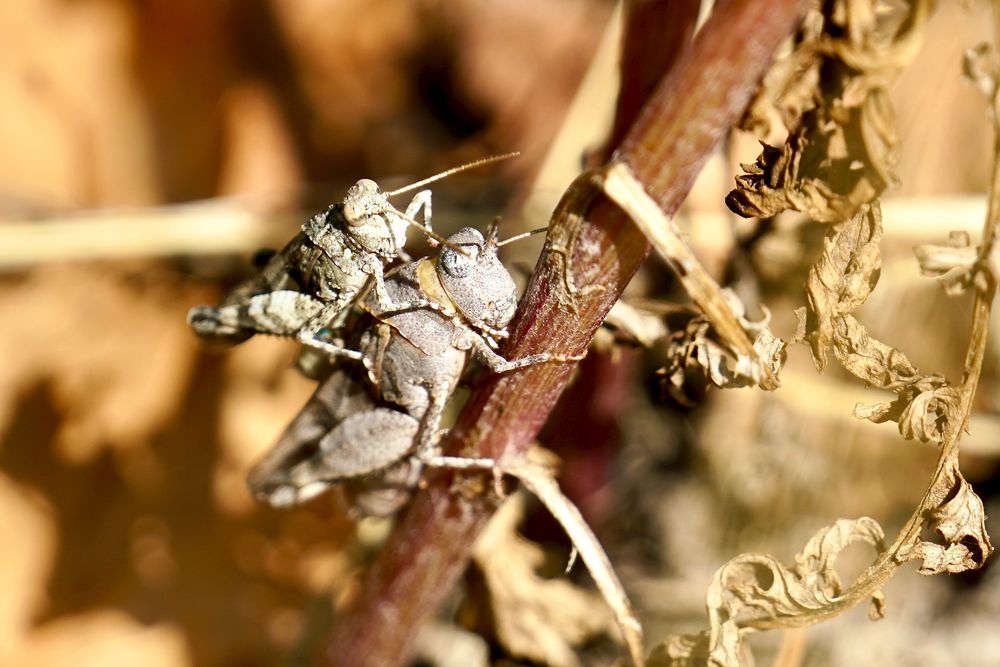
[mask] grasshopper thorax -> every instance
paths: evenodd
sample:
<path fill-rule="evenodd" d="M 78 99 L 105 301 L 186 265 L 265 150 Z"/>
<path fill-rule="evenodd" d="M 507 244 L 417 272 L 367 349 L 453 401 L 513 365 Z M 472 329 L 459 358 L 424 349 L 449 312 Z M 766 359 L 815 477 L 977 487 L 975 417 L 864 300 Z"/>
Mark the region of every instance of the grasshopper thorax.
<path fill-rule="evenodd" d="M 344 222 L 344 231 L 353 244 L 366 251 L 379 254 L 389 258 L 396 256 L 406 241 L 407 221 L 397 214 L 393 206 L 389 203 L 387 195 L 379 190 L 378 184 L 369 179 L 361 179 L 347 191 L 341 209 Z"/>
<path fill-rule="evenodd" d="M 448 242 L 466 251 L 467 256 L 449 247 L 443 248 L 438 261 L 437 271 L 441 284 L 456 307 L 471 325 L 497 330 L 505 328 L 515 313 L 517 301 L 516 286 L 509 272 L 500 261 L 497 252 L 495 234 L 491 233 L 487 239 L 474 228 L 464 228 L 448 238 Z"/>

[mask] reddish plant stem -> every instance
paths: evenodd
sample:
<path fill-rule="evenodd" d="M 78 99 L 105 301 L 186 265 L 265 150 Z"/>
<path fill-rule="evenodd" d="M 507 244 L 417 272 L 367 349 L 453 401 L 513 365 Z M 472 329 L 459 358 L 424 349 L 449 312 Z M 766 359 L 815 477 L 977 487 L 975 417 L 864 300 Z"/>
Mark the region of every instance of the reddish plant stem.
<path fill-rule="evenodd" d="M 606 159 L 614 148 L 620 145 L 640 111 L 653 93 L 665 74 L 688 46 L 693 35 L 701 3 L 697 1 L 665 0 L 627 0 L 624 22 L 620 71 L 622 81 L 618 96 L 613 127 L 609 137 L 607 153 L 601 159 Z"/>
<path fill-rule="evenodd" d="M 796 27 L 808 0 L 772 0 L 768 2 L 721 2 L 686 54 L 659 85 L 614 157 L 625 162 L 669 216 L 678 210 L 701 166 L 726 131 L 738 120 L 764 72 L 776 47 Z M 355 667 L 405 664 L 416 632 L 435 613 L 465 568 L 472 543 L 491 515 L 496 503 L 482 494 L 462 493 L 462 483 L 444 471 L 429 480 L 428 488 L 416 497 L 365 576 L 352 612 L 337 624 L 326 655 L 329 664 Z M 543 351 L 577 355 L 585 351 L 597 327 L 650 250 L 647 240 L 619 209 L 603 196 L 594 174 L 583 174 L 566 193 L 553 216 L 547 243 L 521 302 L 505 355 L 512 359 Z M 574 372 L 571 363 L 553 363 L 487 379 L 472 395 L 445 444 L 447 452 L 504 459 L 524 455 Z M 585 291 L 568 294 L 568 285 Z"/>
<path fill-rule="evenodd" d="M 620 447 L 618 421 L 625 406 L 629 401 L 636 368 L 632 354 L 612 355 L 592 352 L 578 368 L 576 378 L 548 417 L 546 431 L 541 435 L 545 446 L 559 456 L 563 491 L 580 509 L 591 526 L 599 531 L 608 511 L 606 485 L 610 461 Z M 588 166 L 598 166 L 609 159 L 615 147 L 619 146 L 661 80 L 690 45 L 702 0 L 626 0 L 619 69 L 620 81 L 613 127 L 603 148 L 588 157 Z M 553 517 L 550 527 L 561 530 Z"/>

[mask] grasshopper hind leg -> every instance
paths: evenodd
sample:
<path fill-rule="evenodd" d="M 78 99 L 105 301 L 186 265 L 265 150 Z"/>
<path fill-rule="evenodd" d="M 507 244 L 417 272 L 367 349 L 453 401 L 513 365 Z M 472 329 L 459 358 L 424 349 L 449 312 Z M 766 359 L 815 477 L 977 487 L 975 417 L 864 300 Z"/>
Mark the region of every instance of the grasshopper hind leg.
<path fill-rule="evenodd" d="M 254 295 L 241 302 L 218 307 L 200 306 L 190 309 L 188 316 L 189 324 L 200 337 L 212 340 L 222 340 L 229 337 L 249 336 L 258 333 L 282 336 L 291 336 L 296 334 L 324 309 L 323 302 L 307 294 L 290 290 L 279 290 L 272 292 Z"/>

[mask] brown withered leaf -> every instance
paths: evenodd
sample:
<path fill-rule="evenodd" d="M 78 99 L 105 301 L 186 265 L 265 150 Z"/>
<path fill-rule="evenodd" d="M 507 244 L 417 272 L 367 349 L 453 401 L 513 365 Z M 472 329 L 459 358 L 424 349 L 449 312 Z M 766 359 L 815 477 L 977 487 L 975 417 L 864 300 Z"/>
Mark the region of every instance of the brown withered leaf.
<path fill-rule="evenodd" d="M 683 405 L 693 405 L 697 402 L 691 397 L 698 395 L 708 383 L 721 388 L 735 388 L 757 386 L 761 380 L 760 364 L 766 365 L 773 377 L 777 377 L 786 359 L 785 342 L 774 335 L 765 325 L 760 327 L 753 345 L 757 357 L 756 361 L 745 355 L 733 356 L 722 343 L 705 316 L 697 315 L 692 318 L 683 329 L 674 332 L 666 340 L 667 364 L 658 371 L 664 388 L 669 396 Z"/>
<path fill-rule="evenodd" d="M 498 639 L 511 656 L 554 667 L 575 667 L 579 662 L 572 647 L 600 633 L 615 634 L 613 618 L 599 595 L 582 589 L 564 579 L 544 579 L 535 572 L 545 559 L 541 548 L 517 534 L 516 527 L 523 515 L 523 496 L 515 495 L 503 506 L 477 541 L 473 551 L 473 558 L 483 574 L 490 598 L 490 603 Z"/>
<path fill-rule="evenodd" d="M 832 345 L 835 355 L 845 369 L 869 385 L 892 391 L 901 390 L 912 385 L 921 378 L 919 372 L 902 352 L 870 336 L 865 328 L 857 319 L 850 315 L 840 315 L 834 322 Z"/>
<path fill-rule="evenodd" d="M 914 439 L 933 444 L 940 444 L 943 440 L 948 422 L 959 419 L 959 404 L 960 392 L 939 376 L 927 376 L 919 378 L 910 384 L 896 389 L 898 398 L 890 403 L 877 404 L 869 406 L 858 404 L 853 413 L 855 417 L 881 423 L 892 420 L 898 423 L 900 434 L 906 439 Z"/>
<path fill-rule="evenodd" d="M 765 76 L 739 124 L 740 128 L 757 136 L 764 137 L 776 133 L 775 118 L 787 128 L 791 129 L 798 126 L 804 112 L 815 107 L 819 100 L 819 66 L 822 62 L 819 50 L 810 47 L 818 42 L 824 26 L 824 19 L 818 5 L 808 10 L 797 32 L 792 38 L 788 49 L 777 56 Z"/>
<path fill-rule="evenodd" d="M 882 234 L 880 205 L 877 201 L 860 210 L 851 220 L 833 226 L 828 230 L 822 255 L 810 271 L 807 283 L 807 307 L 796 312 L 801 328 L 795 339 L 803 338 L 809 343 L 814 365 L 821 371 L 826 368 L 828 350 L 832 348 L 835 356 L 845 369 L 869 385 L 894 392 L 898 398 L 890 403 L 855 407 L 854 416 L 878 423 L 890 420 L 898 422 L 900 432 L 905 438 L 940 444 L 948 419 L 956 416 L 958 391 L 939 376 L 921 374 L 901 351 L 873 338 L 859 321 L 850 314 L 865 302 L 878 281 L 881 263 L 879 243 Z"/>
<path fill-rule="evenodd" d="M 944 541 L 944 545 L 923 541 L 900 553 L 902 560 L 922 560 L 919 572 L 928 576 L 944 572 L 956 573 L 981 567 L 988 556 L 992 554 L 993 548 L 985 529 L 985 513 L 982 501 L 962 475 L 958 467 L 957 452 L 943 462 L 944 470 L 931 490 L 930 494 L 939 498 L 938 502 L 924 513 L 924 520 Z"/>
<path fill-rule="evenodd" d="M 745 173 L 737 178 L 737 187 L 725 198 L 726 205 L 735 213 L 744 217 L 770 217 L 789 209 L 804 212 L 817 222 L 832 223 L 852 217 L 860 206 L 874 199 L 891 184 L 896 138 L 887 132 L 893 127 L 891 107 L 878 96 L 848 113 L 850 125 L 844 126 L 824 117 L 813 120 L 813 116 L 826 116 L 822 108 L 806 113 L 804 122 L 816 126 L 813 131 L 802 130 L 792 135 L 780 149 L 762 143 L 762 152 L 755 163 L 741 165 Z"/>
<path fill-rule="evenodd" d="M 714 575 L 706 596 L 710 626 L 707 633 L 671 638 L 652 651 L 662 662 L 652 663 L 677 667 L 681 665 L 707 665 L 721 667 L 742 667 L 753 663 L 746 658 L 742 638 L 759 628 L 792 626 L 823 612 L 840 601 L 845 590 L 834 567 L 838 556 L 849 545 L 858 542 L 873 546 L 878 557 L 886 551 L 883 531 L 874 519 L 864 517 L 854 520 L 842 519 L 816 533 L 796 557 L 794 565 L 789 568 L 770 555 L 749 553 L 738 556 L 721 567 Z M 881 592 L 873 596 L 873 617 L 879 617 L 884 604 Z"/>
<path fill-rule="evenodd" d="M 834 339 L 836 322 L 841 317 L 854 311 L 866 301 L 879 278 L 881 266 L 881 257 L 878 245 L 882 235 L 881 210 L 877 201 L 865 206 L 852 218 L 830 228 L 824 241 L 824 251 L 809 273 L 806 288 L 808 306 L 805 312 L 804 335 L 810 346 L 813 362 L 818 370 L 824 371 L 827 361 L 827 351 Z"/>
<path fill-rule="evenodd" d="M 910 15 L 877 13 L 873 3 L 836 0 L 823 4 L 823 11 L 812 10 L 791 56 L 774 66 L 781 71 L 765 79 L 780 92 L 770 94 L 790 133 L 781 148 L 764 145 L 762 152 L 753 165 L 743 165 L 744 174 L 736 178 L 737 186 L 725 199 L 730 209 L 745 217 L 770 217 L 787 209 L 802 211 L 818 222 L 835 223 L 852 217 L 861 206 L 877 198 L 886 188 L 895 183 L 894 168 L 898 141 L 887 86 L 897 71 L 913 57 L 928 12 L 925 0 L 915 2 Z M 744 124 L 760 129 L 762 113 L 757 101 Z M 798 85 L 794 87 L 788 79 L 798 74 Z"/>
<path fill-rule="evenodd" d="M 908 400 L 897 421 L 901 435 L 906 439 L 916 439 L 927 443 L 938 444 L 944 440 L 945 430 L 949 423 L 957 423 L 960 419 L 960 390 L 948 384 L 939 376 L 927 376 L 908 388 L 908 392 L 920 392 Z M 901 396 L 901 400 L 906 400 L 909 396 Z"/>

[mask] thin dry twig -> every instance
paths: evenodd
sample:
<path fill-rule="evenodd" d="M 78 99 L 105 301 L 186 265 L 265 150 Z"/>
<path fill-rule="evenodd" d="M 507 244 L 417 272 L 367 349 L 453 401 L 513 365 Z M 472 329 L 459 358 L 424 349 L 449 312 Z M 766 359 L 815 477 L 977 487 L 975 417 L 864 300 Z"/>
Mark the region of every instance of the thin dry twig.
<path fill-rule="evenodd" d="M 546 469 L 524 461 L 503 466 L 505 470 L 519 479 L 540 501 L 566 531 L 604 598 L 610 606 L 634 664 L 639 665 L 643 664 L 643 640 L 642 629 L 637 616 L 607 555 L 575 505 L 563 494 L 556 481 Z"/>

